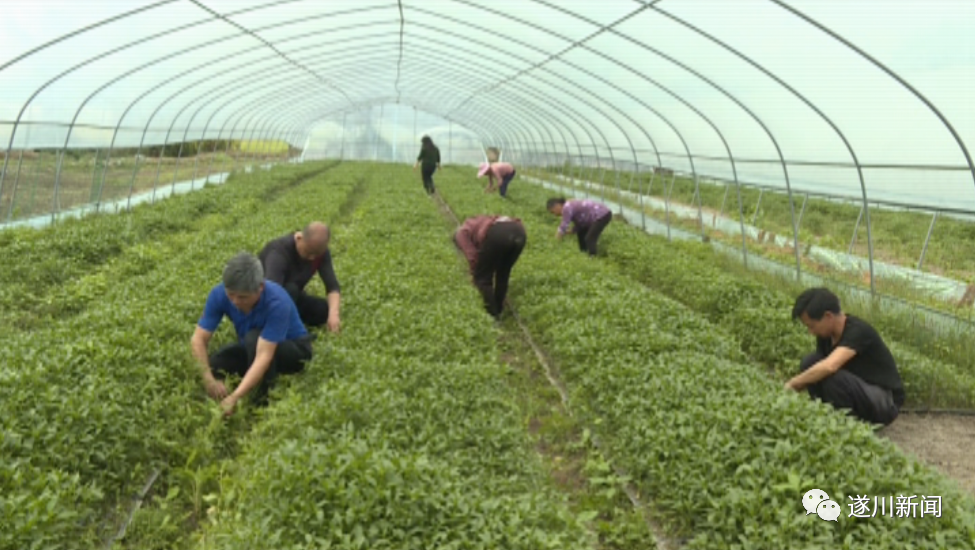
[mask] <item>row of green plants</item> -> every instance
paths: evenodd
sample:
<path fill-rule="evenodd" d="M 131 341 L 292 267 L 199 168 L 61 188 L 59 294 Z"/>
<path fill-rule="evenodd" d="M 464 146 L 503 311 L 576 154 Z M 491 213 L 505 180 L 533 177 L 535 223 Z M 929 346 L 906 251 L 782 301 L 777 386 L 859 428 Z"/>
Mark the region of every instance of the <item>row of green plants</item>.
<path fill-rule="evenodd" d="M 233 177 L 227 184 L 209 187 L 180 197 L 170 197 L 152 205 L 137 205 L 131 212 L 120 214 L 99 214 L 79 219 L 72 219 L 43 229 L 21 228 L 0 231 L 0 254 L 11 260 L 0 263 L 0 323 L 13 328 L 30 329 L 81 310 L 116 282 L 139 276 L 153 269 L 156 264 L 184 246 L 184 241 L 197 238 L 202 231 L 219 232 L 258 212 L 268 201 L 286 189 L 330 168 L 330 165 L 283 166 L 269 172 Z"/>
<path fill-rule="evenodd" d="M 138 256 L 125 256 L 137 265 L 120 261 L 109 285 L 74 316 L 54 318 L 31 331 L 8 331 L 0 356 L 0 430 L 3 435 L 0 446 L 0 549 L 94 547 L 129 505 L 129 496 L 156 469 L 163 471 L 156 488 L 177 490 L 214 459 L 235 453 L 235 439 L 226 433 L 243 428 L 241 423 L 224 424 L 215 405 L 205 399 L 187 345 L 209 288 L 219 280 L 225 259 L 241 248 L 254 249 L 271 233 L 294 230 L 287 215 L 294 204 L 270 199 L 285 181 L 299 184 L 288 194 L 299 194 L 327 182 L 324 177 L 296 180 L 297 175 L 314 173 L 315 167 L 289 168 L 253 174 L 235 181 L 234 202 L 224 202 L 222 214 L 215 213 L 177 239 L 167 239 L 150 269 L 137 269 Z M 339 206 L 354 186 L 350 178 L 335 174 L 328 177 L 330 202 L 324 205 L 326 211 Z M 190 207 L 169 222 L 182 227 L 191 225 L 198 212 Z M 145 208 L 127 217 L 136 226 L 144 215 L 156 220 L 157 213 Z M 233 331 L 224 326 L 213 345 L 229 341 Z M 108 223 L 98 218 L 76 223 L 79 233 L 85 233 L 84 224 Z M 154 247 L 151 236 L 141 246 Z"/>
<path fill-rule="evenodd" d="M 223 468 L 207 522 L 201 528 L 198 547 L 209 550 L 247 548 L 459 548 L 591 548 L 584 517 L 576 516 L 552 486 L 526 432 L 523 419 L 505 381 L 511 371 L 498 361 L 497 333 L 453 250 L 447 226 L 415 177 L 407 171 L 371 164 L 354 164 L 364 180 L 364 194 L 354 211 L 334 227 L 333 248 L 343 291 L 343 332 L 323 335 L 316 344 L 316 356 L 304 373 L 285 380 L 263 418 L 241 442 L 241 453 Z M 322 189 L 291 199 L 292 216 L 308 216 L 330 191 Z M 316 282 L 313 292 L 324 292 Z"/>
<path fill-rule="evenodd" d="M 963 299 L 954 300 L 919 287 L 911 281 L 894 277 L 877 277 L 873 278 L 873 291 L 878 293 L 966 320 L 973 316 L 971 305 Z M 648 218 L 692 234 L 702 234 L 702 229 L 697 219 L 668 215 L 665 209 L 657 209 L 641 204 L 638 197 L 618 192 L 614 185 L 606 185 L 601 189 L 585 182 L 553 178 L 551 172 L 540 172 L 540 176 L 568 189 L 573 189 L 618 203 L 645 213 Z M 800 260 L 802 272 L 816 274 L 850 292 L 871 290 L 871 278 L 867 272 L 837 270 L 834 266 L 806 254 L 810 245 L 814 244 L 840 251 L 846 251 L 850 242 L 838 243 L 839 236 L 826 242 L 807 231 L 801 231 L 800 245 L 803 250 Z M 793 249 L 766 242 L 762 244 L 749 238 L 745 244 L 749 256 L 756 255 L 794 269 L 795 257 Z M 881 235 L 881 240 L 874 239 L 876 260 L 909 268 L 916 268 L 917 256 L 912 260 L 900 259 L 887 249 L 894 238 Z M 972 232 L 975 223 L 942 216 L 939 223 L 946 223 L 950 232 L 948 243 L 967 238 L 966 231 Z M 917 213 L 894 212 L 886 210 L 871 214 L 872 224 L 881 228 L 894 223 L 900 231 L 909 225 L 902 219 L 891 221 L 890 216 L 917 216 Z M 739 251 L 742 244 L 740 236 L 727 233 L 705 226 L 703 239 L 721 242 Z M 931 263 L 925 255 L 924 271 L 942 275 L 946 273 L 946 265 L 953 266 L 957 259 L 951 255 L 941 263 Z M 865 226 L 861 226 L 853 253 L 865 258 L 868 252 L 865 242 Z M 781 234 L 781 227 L 774 230 L 756 220 L 755 224 L 767 235 L 791 235 L 791 229 Z M 705 204 L 703 209 L 706 222 L 720 206 Z M 969 281 L 972 277 L 965 273 L 948 274 L 962 281 Z M 932 239 L 929 251 L 936 247 L 950 247 Z M 839 203 L 820 200 L 827 207 Z M 817 211 L 807 205 L 807 213 Z M 729 200 L 734 199 L 737 206 L 735 194 L 731 194 Z M 621 182 L 621 191 L 628 191 Z M 752 219 L 748 218 L 745 223 L 751 223 Z M 697 206 L 696 200 L 691 206 Z"/>
<path fill-rule="evenodd" d="M 814 347 L 812 339 L 801 324 L 790 321 L 790 313 L 796 295 L 778 291 L 757 281 L 723 269 L 713 261 L 714 252 L 700 243 L 668 243 L 663 238 L 643 236 L 637 228 L 621 226 L 612 245 L 612 261 L 625 273 L 649 286 L 677 299 L 729 329 L 742 343 L 743 349 L 754 359 L 766 365 L 781 379 L 787 379 L 796 374 L 800 359 Z M 887 334 L 886 340 L 897 360 L 905 388 L 908 407 L 957 408 L 975 408 L 975 372 L 964 366 L 930 357 L 913 346 L 902 343 L 896 332 Z M 847 311 L 855 315 L 862 315 L 858 307 L 846 307 Z M 862 316 L 872 322 L 874 317 L 869 310 L 863 310 Z M 878 316 L 882 322 L 876 324 L 879 329 L 884 330 L 883 317 Z"/>
<path fill-rule="evenodd" d="M 743 348 L 750 356 L 766 365 L 779 377 L 788 378 L 795 374 L 800 359 L 813 348 L 810 338 L 801 325 L 787 321 L 793 302 L 800 289 L 798 284 L 768 284 L 771 276 L 762 278 L 731 268 L 707 244 L 684 241 L 667 241 L 662 237 L 646 235 L 637 228 L 624 226 L 610 242 L 614 252 L 610 259 L 629 275 L 707 315 L 711 320 L 729 327 L 743 343 Z M 887 311 L 872 304 L 863 304 L 839 287 L 838 292 L 846 299 L 850 311 L 867 319 L 884 332 L 902 370 L 909 407 L 944 408 L 975 408 L 975 367 L 971 346 L 952 338 L 938 338 L 931 327 L 918 326 L 917 319 Z M 539 188 L 530 188 L 525 190 L 541 202 L 551 193 Z"/>
<path fill-rule="evenodd" d="M 715 212 L 721 211 L 734 219 L 738 218 L 738 200 L 734 185 L 699 184 L 696 189 L 693 179 L 679 176 L 671 182 L 671 176 L 612 171 L 596 172 L 572 170 L 572 177 L 595 182 L 614 188 L 618 179 L 620 188 L 637 193 L 642 191 L 650 196 L 692 206 L 698 205 Z M 873 208 L 871 212 L 871 228 L 875 257 L 906 267 L 916 267 L 932 218 L 932 212 L 896 210 Z M 924 261 L 924 269 L 968 282 L 975 282 L 975 249 L 969 248 L 975 240 L 975 223 L 942 215 L 937 221 Z M 853 237 L 860 209 L 857 203 L 833 201 L 809 196 L 801 221 L 800 233 L 801 241 L 846 252 Z M 763 192 L 755 187 L 741 187 L 742 209 L 746 225 L 754 219 L 756 226 L 779 235 L 791 236 L 793 232 L 789 196 L 784 192 Z M 866 226 L 862 219 L 854 246 L 854 253 L 865 256 L 867 252 Z M 793 196 L 793 206 L 797 217 L 802 207 L 803 195 L 797 192 Z M 550 178 L 566 172 L 550 168 L 540 171 Z M 879 184 L 868 182 L 868 196 L 872 197 L 869 186 Z"/>
<path fill-rule="evenodd" d="M 899 451 L 891 442 L 876 437 L 870 428 L 806 396 L 789 393 L 748 360 L 734 331 L 635 280 L 604 257 L 592 259 L 579 252 L 574 241 L 560 243 L 553 238 L 557 222 L 528 184 L 511 186 L 508 200 L 483 195 L 468 174 L 447 170 L 437 178 L 438 190 L 461 217 L 487 212 L 519 216 L 528 228 L 528 246 L 515 268 L 510 300 L 552 360 L 572 393 L 573 403 L 603 437 L 613 461 L 624 467 L 672 530 L 690 539 L 686 548 L 860 548 L 865 547 L 960 548 L 975 545 L 975 503 L 942 476 Z M 862 494 L 884 497 L 902 495 L 940 495 L 943 500 L 941 518 L 847 518 L 848 497 Z M 824 490 L 845 510 L 836 524 L 806 516 L 800 504 L 803 494 L 814 487 Z M 619 240 L 613 238 L 621 227 L 612 224 L 604 235 L 611 255 Z M 713 287 L 698 289 L 688 282 L 685 293 L 708 294 Z"/>

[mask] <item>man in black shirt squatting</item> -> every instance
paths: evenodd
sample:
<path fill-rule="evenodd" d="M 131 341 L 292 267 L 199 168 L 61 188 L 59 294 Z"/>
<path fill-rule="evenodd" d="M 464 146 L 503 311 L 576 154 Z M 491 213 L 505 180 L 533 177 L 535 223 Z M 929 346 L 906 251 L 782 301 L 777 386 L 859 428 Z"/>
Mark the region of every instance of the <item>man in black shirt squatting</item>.
<path fill-rule="evenodd" d="M 816 351 L 803 358 L 800 365 L 800 373 L 785 384 L 786 388 L 798 391 L 808 388 L 810 396 L 832 405 L 838 409 L 849 409 L 853 416 L 865 421 L 886 426 L 895 420 L 905 399 L 902 382 L 892 354 L 876 330 L 864 320 L 841 312 L 839 297 L 825 288 L 811 288 L 800 294 L 795 303 L 792 313 L 792 321 L 799 319 L 816 339 Z"/>
<path fill-rule="evenodd" d="M 260 252 L 259 257 L 264 267 L 266 279 L 279 284 L 288 292 L 297 307 L 302 322 L 309 327 L 327 326 L 330 331 L 337 333 L 340 329 L 340 286 L 335 274 L 329 248 L 330 230 L 326 224 L 317 221 L 310 223 L 303 229 L 268 242 Z M 322 299 L 308 294 L 303 290 L 317 271 L 326 288 L 327 299 Z"/>

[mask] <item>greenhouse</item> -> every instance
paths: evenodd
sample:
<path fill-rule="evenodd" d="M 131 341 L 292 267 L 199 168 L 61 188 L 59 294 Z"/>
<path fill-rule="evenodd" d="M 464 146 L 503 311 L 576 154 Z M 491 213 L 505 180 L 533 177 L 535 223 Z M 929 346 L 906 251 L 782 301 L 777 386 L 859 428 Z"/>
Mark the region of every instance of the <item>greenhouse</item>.
<path fill-rule="evenodd" d="M 0 21 L 0 320 L 0 549 L 736 549 L 975 549 L 975 165 L 970 148 L 975 141 L 975 4 L 960 1 L 666 0 L 609 1 L 361 0 L 10 0 Z"/>

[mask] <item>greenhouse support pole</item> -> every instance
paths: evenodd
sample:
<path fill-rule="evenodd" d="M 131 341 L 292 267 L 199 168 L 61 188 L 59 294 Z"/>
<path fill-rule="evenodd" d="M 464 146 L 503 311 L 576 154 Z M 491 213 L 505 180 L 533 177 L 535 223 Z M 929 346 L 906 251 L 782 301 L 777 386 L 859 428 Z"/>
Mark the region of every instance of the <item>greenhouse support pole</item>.
<path fill-rule="evenodd" d="M 922 249 L 917 266 L 917 269 L 919 272 L 922 268 L 924 259 L 930 240 L 932 236 L 935 225 L 941 211 L 935 211 L 932 218 Z"/>
<path fill-rule="evenodd" d="M 699 226 L 701 231 L 702 241 L 706 242 L 707 237 L 703 220 L 702 202 L 700 194 L 699 181 L 699 177 L 696 172 L 694 175 L 695 195 L 699 198 L 697 199 L 698 205 L 698 218 Z"/>
<path fill-rule="evenodd" d="M 798 240 L 798 232 L 806 207 L 809 195 L 809 194 L 805 192 L 803 201 L 797 221 L 797 226 L 796 237 Z"/>
<path fill-rule="evenodd" d="M 641 216 L 641 227 L 645 232 L 646 228 L 646 215 L 644 203 L 644 195 L 642 186 L 643 186 L 644 179 L 641 174 L 639 174 L 638 181 L 638 188 L 637 190 Z M 651 182 L 652 184 L 653 175 L 651 177 Z"/>
<path fill-rule="evenodd" d="M 669 200 L 675 183 L 676 175 L 676 171 L 671 170 L 672 177 L 671 182 L 669 187 L 666 191 L 665 200 L 665 216 L 667 231 L 667 240 L 670 241 L 671 239 L 670 213 L 669 208 Z"/>
<path fill-rule="evenodd" d="M 751 225 L 756 225 L 757 218 L 760 208 L 764 192 L 764 188 L 760 188 L 760 192 L 756 204 L 755 210 L 753 214 L 753 217 L 751 221 Z"/>
<path fill-rule="evenodd" d="M 8 210 L 7 223 L 10 223 L 16 200 L 16 195 L 21 172 L 22 167 L 23 155 L 26 144 L 20 150 L 14 182 L 11 194 L 10 203 Z"/>
<path fill-rule="evenodd" d="M 853 231 L 853 235 L 848 249 L 848 254 L 852 254 L 853 249 L 857 239 L 858 234 L 858 230 L 865 211 L 867 207 L 866 204 L 861 206 L 857 220 Z"/>

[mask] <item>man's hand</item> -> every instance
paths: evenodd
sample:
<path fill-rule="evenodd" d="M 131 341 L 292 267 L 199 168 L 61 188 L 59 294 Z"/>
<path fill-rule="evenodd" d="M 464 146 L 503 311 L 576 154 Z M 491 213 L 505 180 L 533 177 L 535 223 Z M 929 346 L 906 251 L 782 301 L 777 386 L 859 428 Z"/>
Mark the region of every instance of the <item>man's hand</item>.
<path fill-rule="evenodd" d="M 556 234 L 556 238 L 561 241 L 563 237 L 563 233 L 562 232 L 557 230 Z"/>
<path fill-rule="evenodd" d="M 223 410 L 225 416 L 228 417 L 232 415 L 235 409 L 238 399 L 238 397 L 233 394 L 229 394 L 221 401 L 220 405 Z"/>
<path fill-rule="evenodd" d="M 222 399 L 227 396 L 227 391 L 223 382 L 216 379 L 212 376 L 207 377 L 204 382 L 207 393 L 212 399 L 217 400 Z"/>
<path fill-rule="evenodd" d="M 340 332 L 341 323 L 338 315 L 330 314 L 327 321 L 327 326 L 328 330 L 334 333 Z"/>

